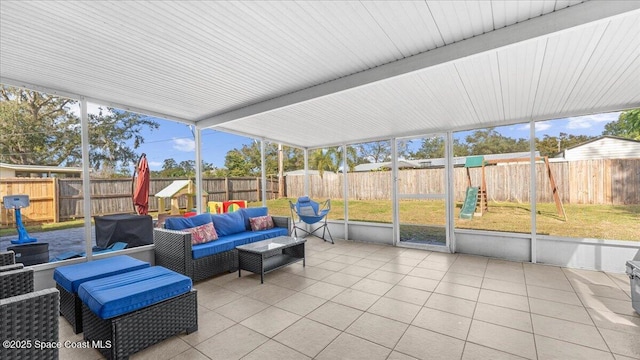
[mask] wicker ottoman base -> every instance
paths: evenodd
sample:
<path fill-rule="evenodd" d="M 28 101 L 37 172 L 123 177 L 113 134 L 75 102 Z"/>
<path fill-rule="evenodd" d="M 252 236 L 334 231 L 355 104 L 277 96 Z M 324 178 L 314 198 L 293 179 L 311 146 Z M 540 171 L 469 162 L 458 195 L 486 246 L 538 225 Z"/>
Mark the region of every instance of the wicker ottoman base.
<path fill-rule="evenodd" d="M 60 314 L 72 325 L 75 335 L 83 331 L 82 324 L 82 302 L 77 295 L 69 292 L 64 288 L 58 284 L 56 284 L 56 288 L 60 291 Z"/>
<path fill-rule="evenodd" d="M 139 310 L 110 319 L 101 319 L 96 315 L 84 304 L 82 305 L 83 317 L 84 340 L 92 341 L 92 345 L 108 359 L 127 359 L 130 355 L 184 331 L 188 334 L 197 331 L 198 327 L 197 320 L 197 293 L 195 289 L 189 292 Z"/>

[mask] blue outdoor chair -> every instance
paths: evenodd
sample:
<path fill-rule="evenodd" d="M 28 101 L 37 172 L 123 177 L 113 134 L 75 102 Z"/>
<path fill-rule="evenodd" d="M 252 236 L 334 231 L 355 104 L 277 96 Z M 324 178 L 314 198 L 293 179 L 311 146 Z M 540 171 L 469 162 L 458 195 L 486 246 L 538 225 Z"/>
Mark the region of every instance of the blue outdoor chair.
<path fill-rule="evenodd" d="M 296 237 L 298 229 L 310 236 L 321 229 L 323 230 L 322 238 L 326 242 L 325 234 L 328 234 L 332 245 L 334 242 L 327 225 L 327 215 L 331 209 L 330 198 L 321 204 L 311 200 L 308 196 L 298 197 L 297 203 L 293 203 L 289 200 L 294 225 L 293 230 Z M 312 225 L 322 222 L 322 225 L 310 232 L 304 228 L 297 226 L 301 222 Z M 295 221 L 294 213 L 298 216 L 298 221 Z"/>

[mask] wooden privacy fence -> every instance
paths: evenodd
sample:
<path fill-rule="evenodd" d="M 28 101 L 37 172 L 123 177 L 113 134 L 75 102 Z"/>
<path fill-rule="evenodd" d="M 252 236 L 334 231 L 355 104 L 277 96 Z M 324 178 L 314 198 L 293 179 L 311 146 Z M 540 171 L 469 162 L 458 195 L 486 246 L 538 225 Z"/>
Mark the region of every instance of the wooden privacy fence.
<path fill-rule="evenodd" d="M 613 160 L 589 160 L 551 163 L 550 167 L 558 187 L 559 195 L 564 203 L 573 204 L 604 204 L 609 205 L 640 204 L 640 159 L 617 159 Z M 490 201 L 530 202 L 530 165 L 526 163 L 512 163 L 486 167 L 487 194 Z M 388 200 L 391 196 L 392 182 L 390 171 L 347 173 L 349 199 L 361 200 Z M 433 169 L 420 169 L 400 170 L 398 176 L 399 194 L 445 194 L 444 168 Z M 343 175 L 325 172 L 323 178 L 318 175 L 310 175 L 309 188 L 309 195 L 315 198 L 343 199 Z M 536 165 L 537 196 L 536 200 L 540 202 L 553 202 L 553 195 L 544 163 L 540 162 Z M 467 185 L 466 168 L 454 168 L 454 196 L 456 201 L 463 201 Z M 287 176 L 286 181 L 286 191 L 289 197 L 296 197 L 304 195 L 304 176 Z M 472 186 L 481 186 L 481 168 L 470 168 Z"/>
<path fill-rule="evenodd" d="M 30 206 L 22 210 L 23 220 L 27 222 L 56 222 L 84 217 L 82 179 L 33 178 L 0 179 L 0 197 L 9 194 L 27 194 L 30 198 Z M 134 212 L 132 201 L 132 184 L 131 179 L 91 179 L 90 183 L 91 193 L 91 209 L 92 215 L 102 215 Z M 203 178 L 203 188 L 208 194 L 208 201 L 220 201 L 237 200 L 262 201 L 261 178 L 249 177 L 242 178 Z M 152 196 L 176 180 L 184 180 L 180 178 L 162 178 L 150 180 L 149 212 L 158 211 L 158 199 Z M 267 200 L 278 198 L 278 178 L 268 178 L 266 186 Z M 2 208 L 0 215 L 0 224 L 5 225 L 14 224 L 13 210 L 6 210 Z M 184 197 L 179 200 L 179 206 L 185 209 L 187 201 Z M 170 202 L 167 203 L 165 211 L 169 210 Z"/>

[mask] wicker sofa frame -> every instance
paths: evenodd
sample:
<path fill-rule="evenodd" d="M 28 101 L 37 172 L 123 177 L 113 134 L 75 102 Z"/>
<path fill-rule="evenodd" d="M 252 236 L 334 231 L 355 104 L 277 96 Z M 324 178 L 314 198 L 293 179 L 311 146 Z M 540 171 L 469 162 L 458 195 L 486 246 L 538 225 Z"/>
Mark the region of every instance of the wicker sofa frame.
<path fill-rule="evenodd" d="M 197 291 L 193 288 L 190 292 L 180 295 L 130 313 L 109 319 L 102 319 L 90 310 L 86 304 L 82 304 L 83 317 L 84 339 L 92 342 L 100 353 L 108 359 L 127 359 L 130 355 L 184 331 L 189 334 L 198 330 L 197 317 Z"/>
<path fill-rule="evenodd" d="M 83 331 L 82 320 L 82 302 L 78 295 L 69 292 L 63 287 L 56 283 L 56 287 L 60 293 L 60 312 L 67 321 L 72 325 L 74 333 L 77 334 Z"/>
<path fill-rule="evenodd" d="M 2 251 L 4 252 L 0 252 L 0 266 L 10 265 L 15 264 L 15 253 L 12 251 Z"/>
<path fill-rule="evenodd" d="M 37 348 L 35 342 L 52 344 L 59 342 L 59 292 L 55 289 L 51 288 L 15 296 L 0 300 L 0 318 L 2 322 L 0 329 L 0 337 L 4 340 L 11 340 L 24 341 L 17 346 L 3 347 L 1 353 L 3 359 L 28 359 L 57 360 L 59 356 L 59 348 Z"/>
<path fill-rule="evenodd" d="M 21 268 L 18 269 L 0 272 L 0 299 L 29 293 L 34 291 L 34 273 L 32 268 Z"/>
<path fill-rule="evenodd" d="M 231 250 L 216 254 L 211 255 L 196 259 L 192 259 L 192 251 L 191 234 L 187 232 L 155 228 L 154 233 L 155 255 L 155 264 L 162 266 L 190 277 L 194 282 L 209 278 L 224 272 L 233 272 L 238 270 L 238 254 L 235 248 Z M 291 219 L 288 217 L 272 216 L 275 227 L 286 228 L 288 232 L 291 228 Z"/>

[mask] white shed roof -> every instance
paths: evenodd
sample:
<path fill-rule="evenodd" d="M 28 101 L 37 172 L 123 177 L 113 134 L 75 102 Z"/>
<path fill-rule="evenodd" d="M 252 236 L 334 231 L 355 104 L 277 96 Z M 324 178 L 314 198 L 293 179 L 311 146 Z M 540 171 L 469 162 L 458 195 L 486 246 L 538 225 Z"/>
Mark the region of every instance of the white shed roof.
<path fill-rule="evenodd" d="M 392 137 L 572 116 L 640 107 L 640 1 L 386 1 L 293 1 L 271 2 L 245 1 L 224 2 L 202 1 L 25 1 L 4 0 L 0 2 L 0 82 L 97 102 L 106 105 L 222 130 L 303 147 L 318 147 Z"/>

